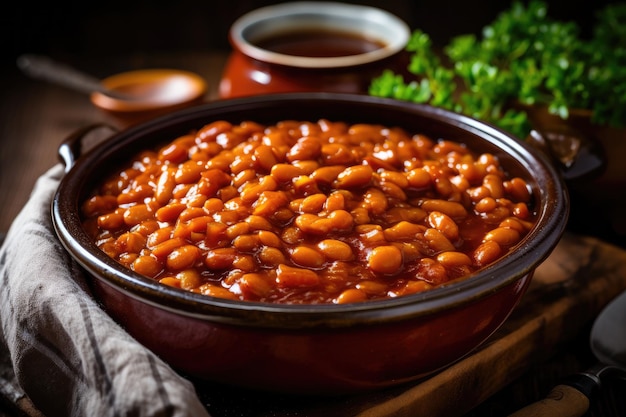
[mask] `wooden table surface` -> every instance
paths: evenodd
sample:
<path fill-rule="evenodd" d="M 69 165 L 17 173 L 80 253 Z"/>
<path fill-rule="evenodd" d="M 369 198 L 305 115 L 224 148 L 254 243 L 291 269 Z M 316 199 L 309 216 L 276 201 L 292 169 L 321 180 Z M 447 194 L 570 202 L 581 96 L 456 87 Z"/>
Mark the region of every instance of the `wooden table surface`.
<path fill-rule="evenodd" d="M 14 218 L 25 203 L 37 178 L 59 161 L 57 151 L 59 143 L 70 134 L 83 127 L 97 122 L 116 123 L 92 106 L 87 96 L 53 85 L 29 79 L 13 67 L 0 68 L 0 194 L 2 201 L 0 208 L 0 234 L 6 233 Z M 538 360 L 527 367 L 521 377 L 476 407 L 466 416 L 500 416 L 541 398 L 565 376 L 585 369 L 595 362 L 588 345 L 590 323 L 584 325 L 579 333 L 568 339 L 553 355 L 538 355 Z M 100 77 L 131 69 L 165 67 L 178 68 L 193 71 L 204 77 L 210 85 L 206 100 L 216 99 L 218 83 L 226 57 L 225 53 L 185 52 L 159 55 L 123 57 L 110 60 L 102 67 L 102 63 L 86 62 L 74 63 Z M 608 381 L 588 415 L 608 417 L 624 415 L 624 396 L 619 394 L 626 392 L 626 383 L 620 379 Z M 0 401 L 0 416 L 17 416 L 16 411 Z M 224 406 L 229 406 L 225 399 Z"/>

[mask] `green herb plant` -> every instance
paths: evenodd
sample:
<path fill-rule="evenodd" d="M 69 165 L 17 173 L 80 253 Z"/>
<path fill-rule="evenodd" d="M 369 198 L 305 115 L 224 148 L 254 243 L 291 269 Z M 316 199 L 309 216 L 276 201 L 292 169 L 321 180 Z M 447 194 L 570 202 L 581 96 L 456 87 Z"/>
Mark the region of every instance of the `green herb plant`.
<path fill-rule="evenodd" d="M 428 104 L 444 108 L 489 122 L 521 138 L 526 138 L 531 128 L 526 106 L 545 106 L 549 112 L 567 120 L 573 109 L 585 109 L 591 111 L 592 122 L 602 125 L 626 126 L 626 3 L 610 4 L 597 13 L 592 37 L 584 40 L 576 23 L 558 21 L 549 17 L 547 5 L 541 0 L 531 0 L 526 5 L 518 0 L 514 0 L 509 8 L 498 15 L 492 23 L 482 28 L 482 39 L 470 34 L 455 37 L 438 54 L 429 36 L 419 29 L 414 30 L 406 48 L 410 55 L 410 62 L 407 69 L 410 79 L 389 69 L 373 80 L 369 90 L 370 95 Z"/>

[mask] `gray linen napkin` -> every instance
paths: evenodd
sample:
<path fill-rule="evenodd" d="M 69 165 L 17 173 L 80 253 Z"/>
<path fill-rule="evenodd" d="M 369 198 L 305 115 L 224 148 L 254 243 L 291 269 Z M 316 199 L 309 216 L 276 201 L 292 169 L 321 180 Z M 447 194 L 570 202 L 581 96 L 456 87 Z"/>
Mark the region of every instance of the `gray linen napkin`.
<path fill-rule="evenodd" d="M 57 164 L 39 178 L 29 200 L 13 223 L 0 249 L 0 353 L 3 357 L 0 362 L 10 362 L 11 369 L 0 372 L 0 387 L 5 395 L 16 401 L 23 397 L 29 399 L 46 417 L 63 416 L 190 416 L 197 417 L 208 416 L 191 383 L 180 376 L 161 360 L 137 342 L 112 320 L 89 295 L 81 269 L 66 252 L 57 239 L 50 219 L 50 202 L 63 174 L 63 167 Z"/>

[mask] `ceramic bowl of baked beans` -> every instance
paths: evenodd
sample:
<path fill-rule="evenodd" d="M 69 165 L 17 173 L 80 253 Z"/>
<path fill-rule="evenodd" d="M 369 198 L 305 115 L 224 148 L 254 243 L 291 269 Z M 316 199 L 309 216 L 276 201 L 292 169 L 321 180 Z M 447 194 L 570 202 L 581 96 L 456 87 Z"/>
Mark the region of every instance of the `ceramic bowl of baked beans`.
<path fill-rule="evenodd" d="M 301 394 L 335 394 L 377 389 L 423 378 L 446 367 L 477 349 L 504 323 L 524 293 L 537 266 L 547 258 L 562 236 L 568 216 L 568 196 L 560 176 L 548 159 L 518 139 L 482 122 L 437 108 L 360 95 L 321 93 L 288 93 L 217 101 L 171 114 L 117 133 L 91 150 L 77 155 L 80 135 L 61 145 L 68 170 L 53 199 L 53 223 L 62 244 L 86 271 L 95 295 L 109 314 L 134 337 L 184 374 L 234 386 Z"/>

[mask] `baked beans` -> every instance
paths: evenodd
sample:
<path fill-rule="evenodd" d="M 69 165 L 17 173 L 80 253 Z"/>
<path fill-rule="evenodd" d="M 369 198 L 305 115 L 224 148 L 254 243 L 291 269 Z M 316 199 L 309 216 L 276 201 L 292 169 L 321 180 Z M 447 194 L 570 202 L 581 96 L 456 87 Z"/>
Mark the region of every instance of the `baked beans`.
<path fill-rule="evenodd" d="M 529 187 L 523 178 L 509 178 L 493 154 L 476 154 L 464 144 L 408 133 L 403 129 L 371 124 L 352 124 L 322 120 L 315 122 L 287 120 L 268 126 L 249 121 L 235 124 L 220 120 L 177 138 L 161 148 L 140 153 L 129 164 L 105 180 L 83 204 L 84 226 L 99 248 L 109 256 L 138 273 L 177 288 L 220 298 L 292 304 L 345 303 L 401 296 L 430 289 L 464 277 L 507 254 L 531 228 L 535 221 Z"/>

